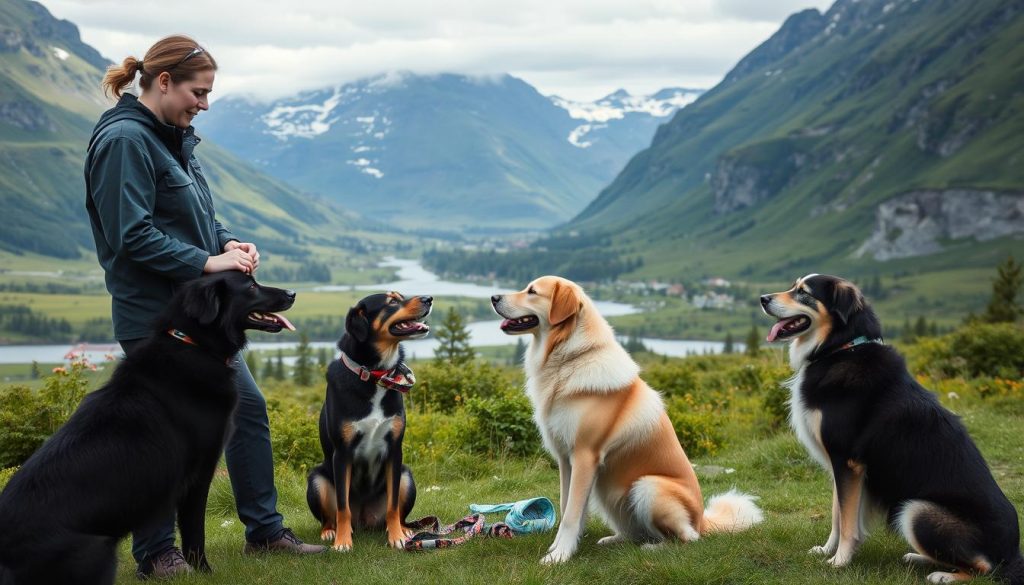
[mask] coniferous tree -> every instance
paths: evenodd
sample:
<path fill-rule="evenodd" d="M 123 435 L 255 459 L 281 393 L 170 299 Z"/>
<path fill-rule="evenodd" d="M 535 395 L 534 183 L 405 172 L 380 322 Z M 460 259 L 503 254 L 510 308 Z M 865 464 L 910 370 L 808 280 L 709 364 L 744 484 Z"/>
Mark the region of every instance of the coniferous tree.
<path fill-rule="evenodd" d="M 257 364 L 255 354 L 251 351 L 244 351 L 244 360 L 249 370 L 255 378 L 257 374 Z"/>
<path fill-rule="evenodd" d="M 910 321 L 909 316 L 905 316 L 905 319 L 902 331 L 901 332 L 901 336 L 905 342 L 912 343 L 915 339 L 914 330 L 912 326 Z"/>
<path fill-rule="evenodd" d="M 648 348 L 644 345 L 639 336 L 634 333 L 628 337 L 624 347 L 629 353 L 634 353 L 647 352 Z"/>
<path fill-rule="evenodd" d="M 760 352 L 760 346 L 761 336 L 756 325 L 752 325 L 751 329 L 747 336 L 745 354 L 755 358 Z"/>
<path fill-rule="evenodd" d="M 283 349 L 278 349 L 277 356 L 274 369 L 274 378 L 279 381 L 284 380 L 285 376 L 284 372 L 283 355 Z"/>
<path fill-rule="evenodd" d="M 914 334 L 915 338 L 927 337 L 928 333 L 928 328 L 927 321 L 923 315 L 918 318 L 915 324 L 914 329 Z"/>
<path fill-rule="evenodd" d="M 982 317 L 984 321 L 991 323 L 1014 322 L 1024 313 L 1024 308 L 1018 300 L 1024 278 L 1022 274 L 1022 265 L 1017 263 L 1011 254 L 998 268 L 997 277 L 993 283 L 993 290 L 991 299 Z"/>
<path fill-rule="evenodd" d="M 300 342 L 297 351 L 297 357 L 293 371 L 293 378 L 296 384 L 300 386 L 308 386 L 312 384 L 312 368 L 311 351 L 307 334 L 303 332 L 300 337 Z"/>
<path fill-rule="evenodd" d="M 268 356 L 265 361 L 261 376 L 261 380 L 265 381 L 270 379 L 274 377 L 274 362 L 272 357 Z"/>
<path fill-rule="evenodd" d="M 475 352 L 470 344 L 470 334 L 465 325 L 461 314 L 453 308 L 449 308 L 444 319 L 435 332 L 435 338 L 440 342 L 435 353 L 435 360 L 439 363 L 447 362 L 456 365 L 462 365 L 471 362 L 475 357 Z"/>
<path fill-rule="evenodd" d="M 723 354 L 731 354 L 735 352 L 734 345 L 734 341 L 731 332 L 727 332 L 723 348 Z"/>

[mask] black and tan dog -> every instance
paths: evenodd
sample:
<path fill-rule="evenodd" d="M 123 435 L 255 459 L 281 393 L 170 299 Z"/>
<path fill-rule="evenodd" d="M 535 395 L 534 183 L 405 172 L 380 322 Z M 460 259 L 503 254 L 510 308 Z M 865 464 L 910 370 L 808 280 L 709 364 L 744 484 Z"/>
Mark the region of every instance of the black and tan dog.
<path fill-rule="evenodd" d="M 836 277 L 814 274 L 798 279 L 790 290 L 760 297 L 765 312 L 778 320 L 767 337 L 768 342 L 790 341 L 790 363 L 796 375 L 788 382 L 791 392 L 791 425 L 810 454 L 833 475 L 832 531 L 825 545 L 812 548 L 811 552 L 829 556 L 829 562 L 837 567 L 848 564 L 865 535 L 863 513 L 871 508 L 885 513 L 890 526 L 901 533 L 916 552 L 903 556 L 906 562 L 939 564 L 954 571 L 929 573 L 928 582 L 943 583 L 967 580 L 978 574 L 991 574 L 1014 585 L 1024 584 L 1024 559 L 1020 556 L 1018 513 L 996 483 L 984 459 L 958 418 L 940 405 L 937 399 L 910 375 L 902 358 L 894 349 L 882 343 L 879 320 L 854 284 Z"/>
<path fill-rule="evenodd" d="M 412 472 L 403 464 L 402 445 L 406 423 L 403 394 L 413 385 L 412 373 L 405 364 L 401 340 L 425 337 L 429 329 L 422 321 L 430 314 L 432 297 L 420 296 L 407 299 L 395 292 L 367 296 L 348 311 L 344 334 L 338 343 L 342 358 L 330 364 L 327 373 L 327 391 L 319 422 L 320 439 L 325 461 L 313 469 L 308 478 L 307 499 L 310 509 L 322 526 L 321 539 L 332 542 L 337 551 L 351 551 L 353 527 L 376 529 L 386 527 L 388 544 L 401 549 L 410 534 L 404 522 L 415 503 L 416 490 Z"/>
<path fill-rule="evenodd" d="M 120 363 L 108 384 L 86 396 L 70 419 L 27 460 L 0 495 L 0 583 L 22 585 L 115 583 L 117 542 L 127 534 L 177 513 L 185 557 L 197 569 L 210 570 L 205 556 L 204 521 L 209 487 L 229 430 L 229 421 L 238 397 L 232 381 L 235 356 L 246 343 L 246 329 L 274 332 L 293 327 L 284 317 L 273 312 L 290 308 L 296 295 L 291 291 L 261 286 L 242 272 L 224 272 L 188 282 L 176 293 L 148 339 L 132 355 Z"/>

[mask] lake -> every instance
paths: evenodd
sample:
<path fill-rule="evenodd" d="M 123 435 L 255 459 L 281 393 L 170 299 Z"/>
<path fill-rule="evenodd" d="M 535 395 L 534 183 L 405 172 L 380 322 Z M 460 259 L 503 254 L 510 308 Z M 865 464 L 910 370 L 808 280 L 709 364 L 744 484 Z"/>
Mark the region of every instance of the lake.
<path fill-rule="evenodd" d="M 397 268 L 397 281 L 379 284 L 357 285 L 356 290 L 379 291 L 397 290 L 407 294 L 427 294 L 438 297 L 462 296 L 476 298 L 489 298 L 493 295 L 514 291 L 496 285 L 492 286 L 446 281 L 426 269 L 416 260 L 388 258 L 380 265 Z M 68 345 L 0 346 L 0 364 L 39 363 L 61 363 L 66 353 L 72 348 Z M 722 351 L 724 343 L 715 341 L 673 340 L 642 338 L 644 345 L 655 353 L 679 358 L 691 354 L 718 353 Z M 499 319 L 471 323 L 467 325 L 473 345 L 477 347 L 508 345 L 516 345 L 519 336 L 508 336 L 499 329 Z M 422 359 L 432 357 L 439 342 L 429 337 L 423 339 L 404 342 L 408 357 Z M 594 301 L 601 314 L 607 317 L 636 313 L 638 309 L 632 305 L 608 301 Z M 91 345 L 84 348 L 87 357 L 93 362 L 102 362 L 108 353 L 120 354 L 119 346 Z M 280 348 L 292 349 L 298 346 L 298 340 L 291 341 L 251 343 L 249 348 L 259 351 L 275 351 Z M 314 291 L 327 291 L 352 290 L 352 286 L 317 286 Z M 316 350 L 325 347 L 333 350 L 336 344 L 332 342 L 311 342 L 310 346 Z M 736 344 L 737 351 L 742 351 L 742 344 Z"/>

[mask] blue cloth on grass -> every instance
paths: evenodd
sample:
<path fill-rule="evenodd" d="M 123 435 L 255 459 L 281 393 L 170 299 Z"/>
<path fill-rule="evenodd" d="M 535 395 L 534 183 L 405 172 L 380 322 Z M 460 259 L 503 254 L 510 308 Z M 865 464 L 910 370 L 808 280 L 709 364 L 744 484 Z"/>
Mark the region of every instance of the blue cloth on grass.
<path fill-rule="evenodd" d="M 537 497 L 511 503 L 499 504 L 470 504 L 471 513 L 490 513 L 504 511 L 509 511 L 504 521 L 515 533 L 523 533 L 542 532 L 552 529 L 556 522 L 556 513 L 552 502 L 544 497 Z"/>

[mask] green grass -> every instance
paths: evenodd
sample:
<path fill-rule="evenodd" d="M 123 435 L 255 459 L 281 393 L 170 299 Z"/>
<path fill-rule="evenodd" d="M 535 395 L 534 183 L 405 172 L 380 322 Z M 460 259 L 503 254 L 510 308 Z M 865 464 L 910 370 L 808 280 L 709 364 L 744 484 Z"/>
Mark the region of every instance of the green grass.
<path fill-rule="evenodd" d="M 454 549 L 416 553 L 388 550 L 382 533 L 356 533 L 354 551 L 307 558 L 277 555 L 258 558 L 242 557 L 243 527 L 234 515 L 228 480 L 220 473 L 212 487 L 207 522 L 208 551 L 214 574 L 187 578 L 175 582 L 212 584 L 261 583 L 494 583 L 695 583 L 918 584 L 931 569 L 903 566 L 899 557 L 910 549 L 902 539 L 877 524 L 850 566 L 836 570 L 805 551 L 823 542 L 828 535 L 831 499 L 829 478 L 809 458 L 788 429 L 774 434 L 730 431 L 731 443 L 720 455 L 695 461 L 705 497 L 736 487 L 758 496 L 767 520 L 762 524 L 742 534 L 709 536 L 688 544 L 671 543 L 651 552 L 629 544 L 600 547 L 595 542 L 610 532 L 599 520 L 591 519 L 576 556 L 564 565 L 549 568 L 538 564 L 555 534 L 526 535 L 510 540 L 477 539 Z M 420 493 L 412 517 L 433 514 L 450 523 L 468 513 L 469 503 L 496 503 L 543 495 L 558 502 L 557 471 L 548 458 L 486 458 L 453 452 L 443 462 L 412 462 Z M 949 404 L 958 409 L 1009 498 L 1024 511 L 1024 446 L 1019 440 L 1024 416 L 978 402 Z M 317 542 L 320 529 L 304 504 L 304 474 L 282 467 L 278 471 L 279 506 L 289 526 L 304 540 Z M 118 583 L 135 583 L 127 540 L 121 546 Z M 735 469 L 734 473 L 711 474 L 709 465 Z M 490 515 L 488 521 L 501 521 L 501 515 Z M 410 415 L 410 426 L 417 423 L 416 414 Z M 978 584 L 995 582 L 979 578 Z"/>
<path fill-rule="evenodd" d="M 705 494 L 714 494 L 736 485 L 760 496 L 768 517 L 764 524 L 739 535 L 712 535 L 692 544 L 670 544 L 656 551 L 646 551 L 632 545 L 597 547 L 596 540 L 610 532 L 598 520 L 591 520 L 576 557 L 561 567 L 543 567 L 538 562 L 553 538 L 553 533 L 517 537 L 513 541 L 477 539 L 456 549 L 418 553 L 395 552 L 386 548 L 382 533 L 356 533 L 354 552 L 309 558 L 274 556 L 255 559 L 240 555 L 244 529 L 237 519 L 224 512 L 207 516 L 208 552 L 215 574 L 181 580 L 185 583 L 302 583 L 343 582 L 391 583 L 408 581 L 486 583 L 499 579 L 519 583 L 552 582 L 646 583 L 667 582 L 726 583 L 920 583 L 927 571 L 903 566 L 898 559 L 909 548 L 895 535 L 876 529 L 849 568 L 835 570 L 804 551 L 826 540 L 831 495 L 826 476 L 791 458 L 804 456 L 792 438 L 785 437 L 750 446 L 749 453 L 715 458 L 712 463 L 737 467 L 736 474 L 702 479 Z M 468 503 L 490 503 L 543 495 L 557 502 L 557 473 L 545 460 L 495 462 L 491 468 L 492 476 L 443 482 L 440 490 L 428 492 L 430 471 L 418 470 L 420 493 L 414 515 L 435 514 L 450 522 L 468 513 Z M 319 529 L 304 504 L 299 486 L 305 483 L 299 474 L 285 473 L 278 477 L 282 509 L 288 523 L 305 541 L 316 541 Z M 738 466 L 744 463 L 791 467 L 795 462 L 801 477 L 779 480 L 766 472 Z M 118 583 L 134 583 L 127 541 L 122 546 Z M 228 491 L 227 479 L 219 478 L 213 488 L 214 495 Z"/>

